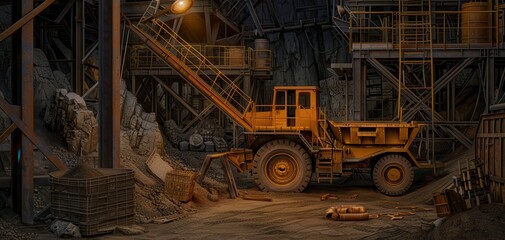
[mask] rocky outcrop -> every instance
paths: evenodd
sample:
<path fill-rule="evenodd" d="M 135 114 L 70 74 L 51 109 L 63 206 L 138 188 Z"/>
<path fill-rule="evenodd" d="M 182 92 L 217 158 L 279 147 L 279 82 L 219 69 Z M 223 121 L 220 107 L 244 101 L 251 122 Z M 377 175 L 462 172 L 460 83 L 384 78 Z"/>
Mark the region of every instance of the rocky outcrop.
<path fill-rule="evenodd" d="M 133 94 L 126 89 L 126 85 L 123 80 L 121 83 L 121 95 L 120 99 L 121 107 L 121 126 L 123 131 L 125 131 L 129 139 L 129 144 L 134 151 L 141 155 L 146 155 L 152 152 L 153 149 L 156 149 L 156 152 L 161 155 L 163 154 L 163 140 L 156 118 L 155 113 L 148 113 L 144 112 L 141 105 L 137 103 L 137 99 L 134 94 Z"/>
<path fill-rule="evenodd" d="M 98 129 L 98 123 L 92 111 L 88 110 L 84 99 L 75 93 L 62 89 L 58 89 L 47 106 L 44 119 L 46 127 L 51 130 L 60 132 L 64 137 L 67 144 L 68 150 L 80 156 L 84 156 L 97 151 L 97 147 L 99 134 Z"/>
<path fill-rule="evenodd" d="M 68 150 L 81 156 L 86 155 L 97 151 L 98 137 L 98 123 L 92 111 L 87 108 L 84 99 L 75 93 L 66 91 L 65 89 L 58 89 L 52 98 L 46 110 L 44 119 L 47 128 L 53 131 L 61 132 L 67 144 Z M 143 111 L 135 96 L 127 90 L 124 81 L 122 81 L 120 102 L 121 106 L 121 129 L 126 136 L 127 142 L 122 142 L 122 144 L 127 144 L 140 155 L 146 155 L 150 153 L 155 149 L 158 154 L 163 155 L 163 139 L 154 113 L 147 113 Z"/>

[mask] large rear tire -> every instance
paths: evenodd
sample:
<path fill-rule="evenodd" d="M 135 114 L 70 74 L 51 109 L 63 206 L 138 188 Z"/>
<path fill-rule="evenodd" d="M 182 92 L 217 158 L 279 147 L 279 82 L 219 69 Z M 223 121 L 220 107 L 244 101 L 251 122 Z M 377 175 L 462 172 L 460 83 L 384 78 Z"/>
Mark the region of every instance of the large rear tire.
<path fill-rule="evenodd" d="M 292 141 L 285 139 L 271 141 L 262 146 L 254 156 L 252 174 L 259 189 L 263 191 L 288 192 L 303 192 L 309 183 L 312 175 L 312 166 L 311 159 L 303 147 Z"/>
<path fill-rule="evenodd" d="M 413 168 L 410 162 L 403 156 L 396 154 L 392 154 L 382 157 L 375 165 L 373 171 L 373 180 L 375 185 L 381 193 L 388 195 L 393 196 L 401 195 L 408 191 L 412 184 L 414 179 L 414 175 Z"/>

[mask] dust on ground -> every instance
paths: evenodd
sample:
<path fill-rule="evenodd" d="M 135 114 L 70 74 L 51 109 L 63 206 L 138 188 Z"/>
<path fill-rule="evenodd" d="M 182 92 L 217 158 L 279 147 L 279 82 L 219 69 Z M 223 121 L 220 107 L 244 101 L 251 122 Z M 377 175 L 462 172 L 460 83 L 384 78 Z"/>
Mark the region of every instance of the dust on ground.
<path fill-rule="evenodd" d="M 438 219 L 431 201 L 433 192 L 443 189 L 458 171 L 457 159 L 464 160 L 473 156 L 473 151 L 459 151 L 448 158 L 445 174 L 437 177 L 422 171 L 418 176 L 412 190 L 403 196 L 395 197 L 388 197 L 377 191 L 369 179 L 351 180 L 336 186 L 315 183 L 314 178 L 308 189 L 303 193 L 270 193 L 260 192 L 255 186 L 254 181 L 248 173 L 239 173 L 233 169 L 240 195 L 270 198 L 272 202 L 246 200 L 239 198 L 230 200 L 220 163 L 217 161 L 212 164 L 202 185 L 196 185 L 193 200 L 186 204 L 172 199 L 164 193 L 162 182 L 147 171 L 145 163 L 148 157 L 138 155 L 131 149 L 126 148 L 121 150 L 121 158 L 123 166 L 135 169 L 135 201 L 136 223 L 144 227 L 148 232 L 140 235 L 126 236 L 118 232 L 92 237 L 96 239 L 211 239 L 236 238 L 240 239 L 305 238 L 384 239 L 474 239 L 470 236 L 485 236 L 490 239 L 500 239 L 503 233 L 500 229 L 504 229 L 503 214 L 504 205 L 500 204 L 479 207 L 452 217 L 448 217 L 439 227 L 435 228 L 433 222 Z M 365 206 L 370 214 L 386 214 L 411 211 L 402 207 L 414 206 L 429 211 L 416 211 L 414 215 L 407 215 L 401 220 L 391 220 L 386 216 L 365 221 L 349 222 L 326 219 L 324 215 L 325 210 L 330 207 L 350 204 L 359 204 Z M 0 233 L 0 239 L 57 239 L 47 229 L 47 223 L 31 227 L 22 226 L 16 221 L 3 219 L 0 226 L 9 229 Z M 199 170 L 207 153 L 203 152 L 182 152 L 168 144 L 165 148 L 167 154 L 162 158 L 177 169 Z M 36 202 L 42 206 L 49 201 L 43 195 L 49 195 L 47 188 L 37 188 Z M 72 163 L 81 161 L 63 151 L 56 153 L 65 157 Z M 176 220 L 163 224 L 155 224 L 151 221 L 164 217 Z M 339 198 L 320 201 L 320 196 L 329 193 Z M 210 188 L 218 193 L 217 201 L 210 200 L 209 195 Z M 468 235 L 467 231 L 478 231 L 477 229 L 484 231 L 481 235 Z"/>

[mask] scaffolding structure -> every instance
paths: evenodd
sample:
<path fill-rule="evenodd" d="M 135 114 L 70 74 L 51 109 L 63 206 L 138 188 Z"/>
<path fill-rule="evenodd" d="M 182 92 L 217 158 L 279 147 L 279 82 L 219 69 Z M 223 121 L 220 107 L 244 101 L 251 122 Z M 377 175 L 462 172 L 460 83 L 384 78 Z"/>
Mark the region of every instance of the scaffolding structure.
<path fill-rule="evenodd" d="M 419 152 L 427 158 L 434 159 L 434 152 L 442 146 L 446 146 L 453 151 L 459 144 L 471 149 L 472 143 L 469 131 L 476 126 L 479 111 L 487 112 L 492 105 L 500 102 L 500 96 L 494 91 L 505 82 L 503 76 L 505 64 L 502 59 L 505 55 L 503 40 L 503 6 L 497 1 L 472 2 L 468 1 L 440 1 L 436 0 L 420 1 L 413 0 L 399 1 L 350 1 L 343 3 L 346 14 L 334 17 L 334 25 L 337 30 L 348 43 L 352 66 L 352 80 L 354 81 L 352 114 L 353 120 L 387 120 L 408 122 L 413 121 L 425 123 L 426 128 L 418 142 Z M 471 99 L 475 102 L 472 109 L 463 109 L 458 105 Z M 390 92 L 394 94 L 384 94 L 379 101 L 371 92 Z"/>

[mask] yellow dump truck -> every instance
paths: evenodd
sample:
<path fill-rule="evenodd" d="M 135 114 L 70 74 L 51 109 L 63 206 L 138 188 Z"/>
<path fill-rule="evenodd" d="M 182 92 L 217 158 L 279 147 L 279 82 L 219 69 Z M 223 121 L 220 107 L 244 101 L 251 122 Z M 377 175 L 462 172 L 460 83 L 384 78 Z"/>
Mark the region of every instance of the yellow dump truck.
<path fill-rule="evenodd" d="M 326 115 L 317 105 L 317 87 L 311 86 L 274 87 L 273 105 L 255 105 L 253 109 L 245 113 L 245 118 L 250 124 L 251 130 L 247 132 L 247 149 L 243 150 L 244 154 L 239 150 L 229 159 L 243 170 L 251 170 L 257 185 L 261 190 L 268 191 L 295 192 L 304 190 L 311 180 L 314 172 L 318 182 L 333 182 L 333 178 L 356 169 L 370 169 L 373 182 L 381 192 L 388 195 L 400 195 L 404 193 L 411 187 L 414 177 L 413 166 L 420 168 L 432 168 L 431 164 L 419 162 L 409 150 L 409 148 L 420 129 L 420 125 L 415 123 L 375 122 L 337 122 L 326 119 Z"/>
<path fill-rule="evenodd" d="M 408 149 L 419 131 L 419 125 L 415 123 L 371 122 L 347 122 L 341 123 L 326 120 L 326 114 L 318 107 L 318 89 L 314 86 L 275 86 L 271 105 L 258 105 L 228 77 L 215 66 L 202 54 L 183 39 L 165 23 L 157 18 L 156 12 L 159 7 L 159 0 L 153 0 L 137 25 L 127 21 L 129 27 L 139 38 L 150 49 L 234 121 L 244 127 L 247 138 L 245 149 L 235 149 L 225 156 L 241 170 L 250 170 L 259 188 L 266 191 L 295 192 L 302 191 L 308 186 L 314 172 L 318 182 L 326 181 L 331 183 L 334 177 L 356 169 L 370 169 L 374 183 L 381 192 L 388 195 L 399 195 L 404 193 L 411 187 L 414 177 L 413 166 L 420 168 L 432 167 L 431 164 L 419 162 Z"/>

